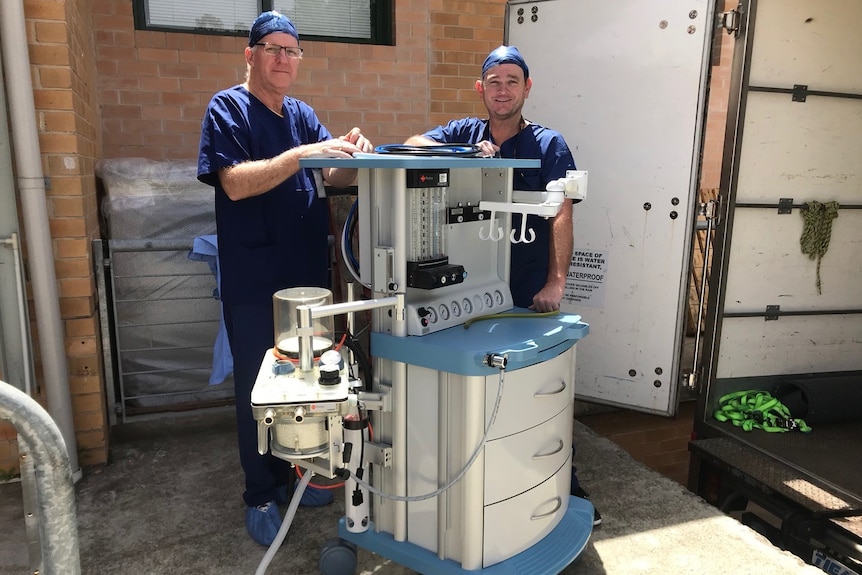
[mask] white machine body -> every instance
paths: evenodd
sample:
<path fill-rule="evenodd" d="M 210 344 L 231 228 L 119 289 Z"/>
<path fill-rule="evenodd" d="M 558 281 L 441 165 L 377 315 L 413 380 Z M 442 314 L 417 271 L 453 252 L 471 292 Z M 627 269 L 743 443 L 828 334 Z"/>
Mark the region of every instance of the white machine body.
<path fill-rule="evenodd" d="M 295 362 L 278 358 L 271 349 L 265 356 L 252 394 L 252 409 L 259 428 L 259 449 L 325 476 L 345 478 L 346 515 L 340 536 L 385 554 L 378 541 L 405 546 L 419 558 L 413 567 L 422 572 L 436 572 L 428 561 L 455 561 L 470 572 L 503 562 L 522 552 L 557 555 L 568 562 L 582 550 L 590 533 L 592 508 L 573 510 L 569 497 L 574 386 L 575 342 L 587 334 L 589 327 L 572 314 L 517 320 L 495 317 L 514 308 L 508 283 L 511 242 L 531 242 L 532 229 L 511 230 L 511 213 L 555 216 L 563 202 L 586 197 L 587 172 L 572 171 L 542 192 L 513 192 L 513 168 L 536 168 L 540 161 L 486 158 L 402 157 L 365 155 L 359 159 L 303 159 L 303 167 L 359 167 L 359 251 L 362 263 L 356 278 L 372 292 L 372 299 L 296 309 L 301 355 Z M 312 321 L 325 316 L 371 310 L 372 381 L 365 382 L 370 391 L 355 391 L 361 384 L 351 374 L 349 360 L 339 364 L 336 378 L 331 360 L 311 359 L 312 345 L 302 345 Z M 567 535 L 562 551 L 539 550 L 537 544 L 560 529 Z M 373 441 L 365 422 L 373 422 Z"/>

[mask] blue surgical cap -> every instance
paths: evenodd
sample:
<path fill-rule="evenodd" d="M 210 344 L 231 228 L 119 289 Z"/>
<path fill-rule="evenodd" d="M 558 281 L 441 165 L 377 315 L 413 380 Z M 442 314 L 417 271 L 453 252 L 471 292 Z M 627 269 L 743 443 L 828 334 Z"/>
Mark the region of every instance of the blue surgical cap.
<path fill-rule="evenodd" d="M 490 68 L 506 63 L 518 65 L 523 71 L 525 79 L 529 78 L 529 69 L 523 57 L 519 51 L 515 46 L 500 46 L 489 54 L 483 63 L 482 74 L 483 78 Z"/>
<path fill-rule="evenodd" d="M 261 14 L 256 18 L 251 28 L 249 35 L 249 47 L 259 43 L 263 37 L 276 32 L 281 32 L 289 34 L 298 40 L 299 38 L 297 31 L 294 25 L 288 17 L 276 11 L 269 11 Z"/>

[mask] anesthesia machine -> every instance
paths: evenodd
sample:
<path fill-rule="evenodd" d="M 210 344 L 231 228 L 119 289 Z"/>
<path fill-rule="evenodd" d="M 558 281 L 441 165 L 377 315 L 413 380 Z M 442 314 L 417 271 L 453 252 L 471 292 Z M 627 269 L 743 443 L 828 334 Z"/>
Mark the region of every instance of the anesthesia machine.
<path fill-rule="evenodd" d="M 302 159 L 302 168 L 358 168 L 358 259 L 353 252 L 351 233 L 342 237 L 346 266 L 371 297 L 334 303 L 329 289 L 293 288 L 274 293 L 275 345 L 264 358 L 251 398 L 261 453 L 269 451 L 302 469 L 301 491 L 313 474 L 344 479 L 346 511 L 338 526 L 338 537 L 323 544 L 319 568 L 324 575 L 351 575 L 355 572 L 357 545 L 424 574 L 556 574 L 580 554 L 591 534 L 593 507 L 588 501 L 570 496 L 576 344 L 590 329 L 579 316 L 565 313 L 542 314 L 514 307 L 508 285 L 511 244 L 532 241 L 534 234 L 527 224 L 511 229 L 512 213 L 554 217 L 563 202 L 586 196 L 587 172 L 572 171 L 542 192 L 513 191 L 513 170 L 539 168 L 539 161 L 476 157 L 476 147 L 460 146 L 474 153 L 376 153 L 347 158 Z M 344 314 L 350 329 L 357 311 L 370 314 L 370 360 L 365 360 L 361 382 L 354 354 L 335 340 L 332 318 Z M 300 497 L 295 496 L 268 558 L 284 539 Z"/>

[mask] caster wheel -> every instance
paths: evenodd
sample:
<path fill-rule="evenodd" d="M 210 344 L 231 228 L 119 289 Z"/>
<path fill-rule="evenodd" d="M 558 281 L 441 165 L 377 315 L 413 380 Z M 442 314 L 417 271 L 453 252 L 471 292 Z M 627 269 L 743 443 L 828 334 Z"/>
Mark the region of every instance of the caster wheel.
<path fill-rule="evenodd" d="M 321 547 L 319 561 L 319 568 L 321 575 L 354 575 L 357 565 L 357 553 L 356 546 L 339 538 L 334 538 L 326 541 Z"/>

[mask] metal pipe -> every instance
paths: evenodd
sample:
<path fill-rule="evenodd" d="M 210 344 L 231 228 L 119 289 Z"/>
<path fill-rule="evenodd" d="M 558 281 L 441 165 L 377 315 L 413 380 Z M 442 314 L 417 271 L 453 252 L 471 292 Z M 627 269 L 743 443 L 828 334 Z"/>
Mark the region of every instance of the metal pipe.
<path fill-rule="evenodd" d="M 348 312 L 346 315 L 346 328 L 351 337 L 356 337 L 355 324 L 355 312 Z M 354 282 L 346 282 L 347 301 L 350 303 L 356 301 L 355 288 Z M 352 349 L 348 348 L 347 356 L 349 365 L 353 366 L 356 360 Z M 370 381 L 365 383 L 370 386 Z M 367 377 L 366 373 L 363 377 Z"/>
<path fill-rule="evenodd" d="M 11 131 L 15 156 L 15 170 L 24 219 L 32 290 L 35 306 L 47 401 L 53 418 L 62 432 L 72 469 L 80 477 L 65 346 L 47 205 L 38 136 L 23 5 L 23 0 L 6 0 L 0 4 L 0 42 L 2 46 L 3 68 L 6 78 L 15 78 L 14 82 L 6 83 Z"/>
<path fill-rule="evenodd" d="M 407 446 L 407 422 L 408 412 L 407 389 L 407 363 L 399 361 L 392 361 L 392 387 L 393 407 L 392 411 L 393 425 L 392 445 L 393 455 L 392 467 L 393 472 L 394 494 L 401 496 L 407 496 L 407 477 L 408 469 Z M 402 542 L 407 540 L 408 533 L 407 506 L 407 501 L 394 501 L 394 522 L 393 537 L 395 541 Z"/>
<path fill-rule="evenodd" d="M 113 239 L 108 241 L 111 253 L 124 252 L 155 251 L 183 251 L 193 249 L 193 241 L 178 239 L 156 239 Z"/>
<path fill-rule="evenodd" d="M 75 575 L 80 573 L 80 561 L 73 476 L 64 438 L 55 422 L 42 406 L 28 395 L 4 381 L 0 381 L 0 419 L 8 419 L 25 441 L 33 460 L 36 488 L 38 495 L 39 527 L 42 543 L 42 569 L 38 572 L 50 575 Z"/>
<path fill-rule="evenodd" d="M 708 281 L 707 277 L 710 264 L 711 239 L 715 215 L 715 201 L 711 200 L 704 207 L 706 219 L 706 224 L 705 245 L 703 253 L 703 259 L 700 291 L 699 292 L 699 303 L 697 311 L 698 314 L 696 326 L 692 369 L 689 384 L 689 388 L 695 388 L 701 375 L 699 372 L 699 361 L 702 335 L 701 337 L 701 332 L 703 324 L 703 311 L 705 306 L 706 288 Z"/>
<path fill-rule="evenodd" d="M 403 296 L 394 296 L 385 298 L 351 301 L 320 306 L 299 305 L 296 309 L 297 319 L 297 332 L 299 343 L 299 370 L 305 372 L 311 371 L 313 367 L 313 337 L 312 326 L 313 320 L 337 315 L 386 307 L 404 306 Z"/>

